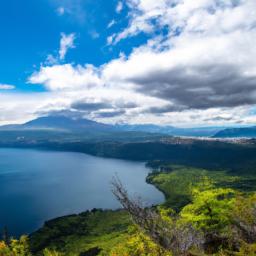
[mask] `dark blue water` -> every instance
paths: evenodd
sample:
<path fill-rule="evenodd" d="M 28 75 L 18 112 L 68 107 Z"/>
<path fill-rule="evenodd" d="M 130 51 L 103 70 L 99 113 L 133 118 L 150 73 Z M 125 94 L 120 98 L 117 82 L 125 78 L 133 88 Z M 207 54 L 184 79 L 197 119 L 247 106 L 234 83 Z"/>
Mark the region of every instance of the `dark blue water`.
<path fill-rule="evenodd" d="M 163 195 L 151 185 L 146 183 L 145 179 L 149 171 L 143 163 L 101 158 L 78 153 L 15 149 L 0 149 L 0 228 L 6 225 L 12 235 L 18 235 L 32 232 L 41 226 L 45 220 L 69 214 L 82 212 L 88 209 L 97 208 L 109 208 L 113 209 L 121 207 L 111 192 L 110 181 L 116 173 L 131 194 L 141 196 L 147 203 L 154 204 L 164 201 Z"/>

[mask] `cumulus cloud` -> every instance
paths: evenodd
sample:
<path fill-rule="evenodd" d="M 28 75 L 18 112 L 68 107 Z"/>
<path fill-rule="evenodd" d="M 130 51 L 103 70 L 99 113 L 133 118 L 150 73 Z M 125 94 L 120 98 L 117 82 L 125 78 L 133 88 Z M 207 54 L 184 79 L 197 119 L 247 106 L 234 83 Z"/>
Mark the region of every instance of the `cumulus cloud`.
<path fill-rule="evenodd" d="M 170 103 L 170 99 L 166 97 L 160 97 L 149 95 L 146 93 L 137 91 L 137 85 L 126 81 L 126 80 L 118 82 L 114 80 L 107 80 L 112 78 L 103 74 L 107 67 L 103 66 L 101 71 L 92 67 L 73 66 L 69 64 L 42 68 L 30 78 L 30 82 L 44 84 L 50 93 L 54 93 L 56 100 L 52 103 L 44 104 L 43 108 L 45 112 L 56 110 L 70 109 L 85 117 L 96 119 L 100 121 L 115 122 L 151 123 L 151 122 L 164 124 L 185 125 L 197 123 L 202 124 L 219 124 L 245 121 L 249 123 L 256 121 L 255 116 L 247 117 L 250 108 L 238 106 L 230 108 L 228 107 L 220 107 L 217 105 L 212 108 L 206 108 L 200 107 L 188 108 L 187 103 L 182 106 L 176 103 Z M 221 119 L 216 117 L 230 115 L 229 119 Z M 203 93 L 207 95 L 208 89 L 202 89 Z"/>
<path fill-rule="evenodd" d="M 80 65 L 74 67 L 70 64 L 65 64 L 63 65 L 58 65 L 42 67 L 39 71 L 34 73 L 29 79 L 28 82 L 32 84 L 42 84 L 48 89 L 52 91 L 63 91 L 61 90 L 70 91 L 74 91 L 80 89 L 93 88 L 97 87 L 101 85 L 102 87 L 103 82 L 100 78 L 98 74 L 97 69 L 91 65 L 82 66 Z"/>
<path fill-rule="evenodd" d="M 68 50 L 72 48 L 75 48 L 74 42 L 76 37 L 75 38 L 75 34 L 73 33 L 66 35 L 65 33 L 61 33 L 61 39 L 60 43 L 59 56 L 60 60 L 64 60 Z"/>
<path fill-rule="evenodd" d="M 146 106 L 157 105 L 163 104 L 164 100 L 159 99 L 136 92 L 130 89 L 132 85 L 118 83 L 118 84 L 112 82 L 105 79 L 102 74 L 102 70 L 89 65 L 81 66 L 82 65 L 75 66 L 68 64 L 61 65 L 58 65 L 43 67 L 29 78 L 28 83 L 33 84 L 43 84 L 49 93 L 54 93 L 56 97 L 63 99 L 53 105 L 47 105 L 48 112 L 57 108 L 59 109 L 65 105 L 67 109 L 71 109 L 75 111 L 83 112 L 88 118 L 104 118 L 109 117 L 110 122 L 120 121 L 116 112 L 114 116 L 114 113 L 116 111 L 128 114 L 122 116 L 122 121 L 128 121 L 128 117 Z M 104 114 L 106 111 L 113 114 Z M 98 113 L 103 111 L 103 115 Z"/>
<path fill-rule="evenodd" d="M 167 0 L 154 1 L 148 0 L 129 0 L 127 5 L 131 7 L 130 26 L 115 36 L 110 40 L 116 42 L 129 36 L 134 36 L 141 32 L 149 33 L 155 30 L 161 30 L 161 28 L 168 27 L 168 34 L 160 42 L 159 37 L 151 39 L 147 44 L 136 49 L 128 58 L 115 60 L 107 64 L 103 73 L 109 80 L 136 84 L 135 88 L 138 92 L 167 100 L 174 104 L 176 109 L 204 109 L 218 107 L 234 107 L 244 105 L 251 105 L 256 103 L 256 50 L 253 46 L 256 39 L 256 2 L 252 0 L 238 1 L 230 1 L 204 0 L 193 2 L 188 0 L 182 1 L 177 1 L 173 4 Z"/>

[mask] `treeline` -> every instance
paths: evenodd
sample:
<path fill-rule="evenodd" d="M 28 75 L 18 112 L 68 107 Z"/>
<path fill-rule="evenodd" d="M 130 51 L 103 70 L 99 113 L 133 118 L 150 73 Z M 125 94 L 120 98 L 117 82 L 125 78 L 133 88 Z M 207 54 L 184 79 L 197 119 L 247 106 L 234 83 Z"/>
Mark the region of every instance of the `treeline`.
<path fill-rule="evenodd" d="M 246 145 L 226 143 L 227 142 L 214 142 L 198 141 L 196 140 L 189 144 L 183 143 L 178 144 L 166 143 L 160 141 L 148 142 L 125 143 L 115 142 L 87 143 L 76 143 L 56 144 L 56 143 L 41 145 L 43 147 L 59 150 L 66 150 L 85 153 L 97 156 L 139 161 L 151 161 L 158 160 L 171 162 L 172 164 L 192 166 L 202 168 L 228 170 L 236 172 L 255 172 L 256 162 L 256 144 Z"/>

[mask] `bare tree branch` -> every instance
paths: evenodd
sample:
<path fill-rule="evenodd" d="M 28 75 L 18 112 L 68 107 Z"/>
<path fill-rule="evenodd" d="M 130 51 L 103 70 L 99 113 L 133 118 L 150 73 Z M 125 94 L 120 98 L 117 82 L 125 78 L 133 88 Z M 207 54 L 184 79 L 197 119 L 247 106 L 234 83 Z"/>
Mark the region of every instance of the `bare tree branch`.
<path fill-rule="evenodd" d="M 189 250 L 193 248 L 197 248 L 201 247 L 204 241 L 203 236 L 198 232 L 190 225 L 185 225 L 177 224 L 177 221 L 175 219 L 171 222 L 164 220 L 161 215 L 151 208 L 145 208 L 140 200 L 131 200 L 129 197 L 127 190 L 126 190 L 118 177 L 114 177 L 111 183 L 112 185 L 112 191 L 115 196 L 124 208 L 128 211 L 132 218 L 135 224 L 137 224 L 152 240 L 165 249 L 171 251 L 175 255 L 190 255 Z"/>

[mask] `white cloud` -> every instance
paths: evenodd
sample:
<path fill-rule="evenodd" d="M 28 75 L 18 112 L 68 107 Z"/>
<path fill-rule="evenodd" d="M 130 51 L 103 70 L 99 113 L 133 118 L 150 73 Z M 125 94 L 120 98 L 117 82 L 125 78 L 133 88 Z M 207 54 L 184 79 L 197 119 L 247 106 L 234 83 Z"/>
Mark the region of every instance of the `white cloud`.
<path fill-rule="evenodd" d="M 61 38 L 60 45 L 59 56 L 60 60 L 64 60 L 68 50 L 72 48 L 75 48 L 74 42 L 76 37 L 74 33 L 72 33 L 68 35 L 64 34 L 66 33 L 61 33 Z"/>
<path fill-rule="evenodd" d="M 36 112 L 41 108 L 48 102 L 54 102 L 54 95 L 46 93 L 18 93 L 4 92 L 0 94 L 0 100 L 1 104 L 0 109 L 0 125 L 11 124 L 22 123 L 37 117 Z M 57 102 L 59 100 L 56 98 Z"/>
<path fill-rule="evenodd" d="M 68 35 L 64 34 L 66 33 L 61 33 L 60 46 L 58 53 L 58 56 L 56 56 L 52 54 L 48 54 L 46 60 L 44 61 L 44 65 L 48 66 L 56 65 L 65 59 L 65 57 L 69 49 L 75 48 L 75 46 L 74 42 L 76 38 L 75 32 Z M 97 32 L 93 31 L 92 33 L 91 31 L 91 35 L 93 38 L 97 38 L 99 36 Z"/>
<path fill-rule="evenodd" d="M 113 36 L 109 36 L 108 38 L 107 36 L 107 45 L 111 45 L 113 41 Z"/>
<path fill-rule="evenodd" d="M 83 66 L 85 67 L 79 65 L 74 68 L 71 64 L 66 64 L 64 65 L 56 65 L 52 66 L 42 67 L 39 72 L 35 72 L 29 79 L 29 83 L 36 84 L 43 84 L 51 91 L 74 91 L 80 89 L 95 88 L 102 85 L 103 83 L 98 74 L 96 69 L 90 65 Z"/>
<path fill-rule="evenodd" d="M 230 0 L 221 1 L 217 0 L 200 0 L 196 1 L 186 0 L 176 0 L 178 1 L 162 0 L 157 1 L 151 0 L 127 0 L 127 4 L 130 8 L 130 14 L 129 12 L 130 21 L 129 26 L 118 34 L 116 37 L 116 42 L 130 36 L 134 36 L 142 32 L 148 33 L 166 26 L 169 28 L 170 35 L 178 29 L 184 32 L 194 32 L 202 34 L 207 33 L 224 33 L 236 29 L 250 29 L 252 25 L 255 26 L 255 14 L 256 2 L 253 0 L 236 1 Z"/>
<path fill-rule="evenodd" d="M 11 90 L 15 89 L 15 86 L 14 85 L 6 84 L 0 84 L 0 90 Z"/>
<path fill-rule="evenodd" d="M 122 1 L 119 1 L 116 7 L 116 12 L 119 13 L 123 10 L 123 5 Z"/>
<path fill-rule="evenodd" d="M 108 29 L 112 27 L 116 24 L 116 21 L 115 20 L 111 20 L 108 24 L 107 27 Z"/>
<path fill-rule="evenodd" d="M 130 25 L 118 34 L 113 34 L 109 42 L 114 44 L 127 37 L 136 35 L 141 32 L 149 33 L 163 29 L 167 30 L 167 36 L 152 36 L 148 43 L 134 50 L 130 56 L 112 61 L 106 65 L 103 72 L 105 77 L 110 81 L 133 83 L 136 91 L 148 95 L 164 99 L 175 105 L 179 109 L 203 109 L 225 107 L 237 107 L 243 105 L 254 105 L 256 101 L 256 51 L 253 45 L 256 40 L 256 2 L 252 0 L 236 1 L 201 0 L 194 2 L 189 0 L 177 1 L 173 4 L 168 0 L 153 1 L 149 0 L 130 0 L 126 2 L 131 9 L 130 15 Z"/>
<path fill-rule="evenodd" d="M 125 82 L 123 85 L 121 83 L 116 84 L 106 80 L 105 81 L 101 70 L 97 69 L 90 65 L 82 66 L 73 66 L 69 64 L 59 65 L 43 67 L 37 72 L 36 72 L 30 77 L 28 82 L 32 84 L 43 84 L 48 90 L 50 94 L 54 93 L 55 97 L 63 99 L 57 103 L 55 100 L 55 105 L 49 105 L 48 111 L 52 111 L 63 108 L 64 101 L 68 110 L 73 103 L 79 102 L 79 104 L 88 106 L 96 103 L 97 107 L 101 103 L 111 103 L 111 108 L 107 109 L 108 113 L 100 109 L 94 111 L 83 113 L 88 117 L 103 121 L 113 122 L 120 121 L 128 121 L 128 118 L 151 106 L 160 106 L 167 103 L 163 100 L 159 99 L 132 91 Z M 127 114 L 121 116 L 117 113 L 125 113 Z"/>
<path fill-rule="evenodd" d="M 49 54 L 46 59 L 44 64 L 47 65 L 53 65 L 58 64 L 59 61 L 60 60 L 51 54 Z"/>

